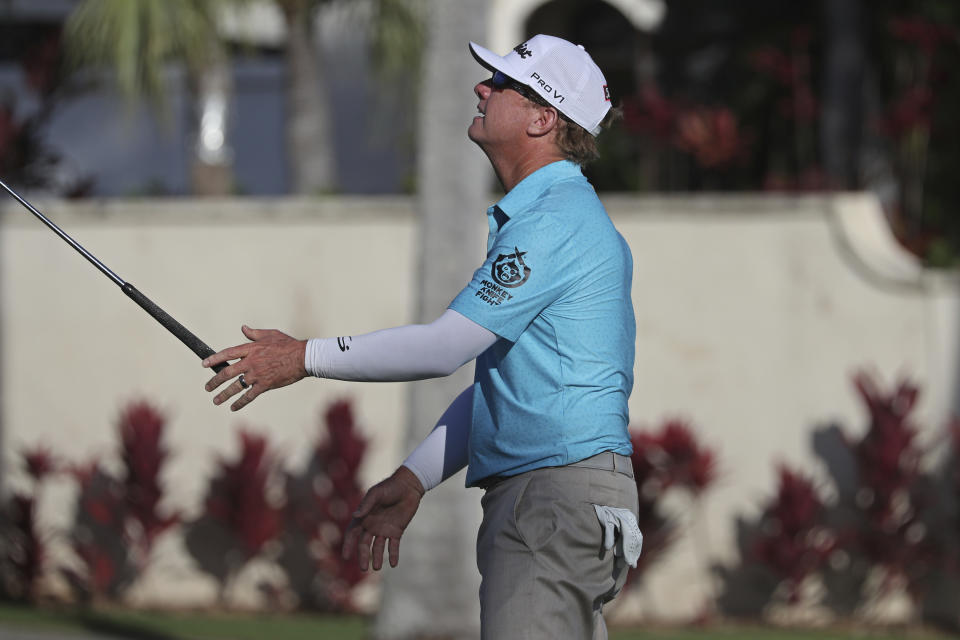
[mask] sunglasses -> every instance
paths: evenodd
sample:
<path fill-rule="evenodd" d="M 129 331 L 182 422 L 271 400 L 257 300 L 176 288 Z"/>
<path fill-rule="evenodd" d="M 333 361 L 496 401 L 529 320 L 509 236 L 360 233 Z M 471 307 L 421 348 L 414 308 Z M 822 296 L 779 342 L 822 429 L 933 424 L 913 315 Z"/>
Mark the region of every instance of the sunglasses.
<path fill-rule="evenodd" d="M 547 101 L 535 91 L 529 87 L 520 83 L 509 76 L 498 70 L 493 73 L 490 83 L 493 88 L 497 90 L 510 89 L 514 91 L 535 104 L 544 107 L 552 107 Z M 568 122 L 572 122 L 565 114 L 557 110 L 560 118 Z"/>
<path fill-rule="evenodd" d="M 498 90 L 507 89 L 511 89 L 525 98 L 542 105 L 543 99 L 530 88 L 520 83 L 498 70 L 495 70 L 490 81 L 493 88 Z"/>

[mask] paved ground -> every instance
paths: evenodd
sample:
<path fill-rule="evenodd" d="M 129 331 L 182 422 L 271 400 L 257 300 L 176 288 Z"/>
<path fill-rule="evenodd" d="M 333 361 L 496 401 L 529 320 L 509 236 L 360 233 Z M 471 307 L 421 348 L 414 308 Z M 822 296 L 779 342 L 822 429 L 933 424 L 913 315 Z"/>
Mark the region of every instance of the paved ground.
<path fill-rule="evenodd" d="M 75 632 L 43 630 L 45 631 L 31 630 L 26 630 L 19 628 L 0 625 L 0 640 L 119 640 L 123 637 L 119 635 L 106 635 L 90 633 L 79 634 Z"/>
<path fill-rule="evenodd" d="M 83 635 L 83 636 L 54 632 L 25 631 L 0 625 L 0 637 L 3 640 L 91 640 L 92 636 Z"/>

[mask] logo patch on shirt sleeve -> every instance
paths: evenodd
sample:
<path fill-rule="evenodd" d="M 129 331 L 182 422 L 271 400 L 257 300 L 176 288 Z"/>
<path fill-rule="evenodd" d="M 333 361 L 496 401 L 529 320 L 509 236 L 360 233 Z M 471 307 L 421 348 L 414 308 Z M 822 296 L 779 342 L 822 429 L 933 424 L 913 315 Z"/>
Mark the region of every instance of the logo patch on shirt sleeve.
<path fill-rule="evenodd" d="M 515 252 L 507 255 L 499 254 L 492 266 L 491 273 L 492 278 L 499 285 L 510 288 L 515 288 L 521 286 L 528 280 L 531 270 L 522 259 L 526 252 L 522 252 L 515 246 Z"/>
<path fill-rule="evenodd" d="M 484 279 L 475 295 L 477 297 L 491 306 L 499 306 L 515 297 L 506 289 L 519 287 L 526 282 L 529 277 L 531 270 L 526 264 L 522 257 L 527 253 L 515 248 L 515 252 L 511 254 L 499 254 L 491 269 L 491 280 Z"/>

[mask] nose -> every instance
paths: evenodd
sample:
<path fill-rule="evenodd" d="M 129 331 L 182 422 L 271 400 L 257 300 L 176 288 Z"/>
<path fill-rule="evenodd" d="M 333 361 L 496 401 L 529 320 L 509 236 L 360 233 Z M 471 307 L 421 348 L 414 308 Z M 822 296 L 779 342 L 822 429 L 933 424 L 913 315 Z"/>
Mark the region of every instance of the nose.
<path fill-rule="evenodd" d="M 474 88 L 474 93 L 482 100 L 486 99 L 491 94 L 492 90 L 489 81 L 483 81 L 476 84 Z"/>

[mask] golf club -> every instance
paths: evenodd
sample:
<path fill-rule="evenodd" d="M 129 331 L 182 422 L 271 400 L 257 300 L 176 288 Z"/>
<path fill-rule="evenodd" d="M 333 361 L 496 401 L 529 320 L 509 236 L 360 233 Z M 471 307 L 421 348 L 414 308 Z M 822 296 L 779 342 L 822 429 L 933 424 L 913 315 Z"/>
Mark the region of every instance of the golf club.
<path fill-rule="evenodd" d="M 202 359 L 216 352 L 128 282 L 126 282 L 22 197 L 0 179 L 0 185 L 5 190 L 46 225 L 121 288 L 124 293 Z M 222 363 L 211 367 L 217 372 L 226 367 L 229 363 Z"/>

